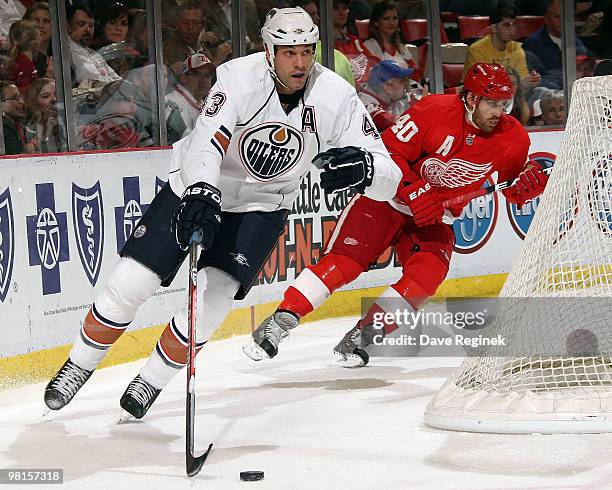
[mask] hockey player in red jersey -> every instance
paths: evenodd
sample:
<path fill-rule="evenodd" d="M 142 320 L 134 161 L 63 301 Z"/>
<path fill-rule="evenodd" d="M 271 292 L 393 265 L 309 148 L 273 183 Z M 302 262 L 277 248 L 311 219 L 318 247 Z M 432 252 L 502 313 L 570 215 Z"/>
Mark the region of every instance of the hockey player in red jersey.
<path fill-rule="evenodd" d="M 513 97 L 512 84 L 502 65 L 478 63 L 471 67 L 465 78 L 464 93 L 460 95 L 431 95 L 418 102 L 401 117 L 396 124 L 383 133 L 382 138 L 392 157 L 403 172 L 403 180 L 394 199 L 387 202 L 376 202 L 362 195 L 356 195 L 342 213 L 320 261 L 302 272 L 286 292 L 278 309 L 253 332 L 252 339 L 243 349 L 246 355 L 255 360 L 275 356 L 280 342 L 298 323 L 299 319 L 320 305 L 335 290 L 353 280 L 375 262 L 381 253 L 390 245 L 394 247 L 403 269 L 402 278 L 386 289 L 356 326 L 348 332 L 334 350 L 339 361 L 346 367 L 360 367 L 369 361 L 364 349 L 371 341 L 373 313 L 384 311 L 391 302 L 396 310 L 400 303 L 406 309 L 415 310 L 434 293 L 447 275 L 455 238 L 450 223 L 461 214 L 463 204 L 445 209 L 442 202 L 480 188 L 494 171 L 499 182 L 520 177 L 516 185 L 503 191 L 506 199 L 519 205 L 533 199 L 543 191 L 547 177 L 535 163 L 527 162 L 530 140 L 525 130 L 517 120 L 507 114 Z M 398 327 L 388 323 L 384 328 L 387 333 Z M 327 175 L 321 186 L 328 185 Z"/>

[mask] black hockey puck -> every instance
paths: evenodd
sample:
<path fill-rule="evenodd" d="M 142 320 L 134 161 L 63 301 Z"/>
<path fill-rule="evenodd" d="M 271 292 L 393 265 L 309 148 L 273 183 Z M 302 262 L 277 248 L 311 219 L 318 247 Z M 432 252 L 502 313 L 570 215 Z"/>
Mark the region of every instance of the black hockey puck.
<path fill-rule="evenodd" d="M 256 481 L 263 480 L 264 478 L 264 472 L 262 471 L 243 471 L 245 472 L 240 472 L 240 480 L 243 481 Z"/>

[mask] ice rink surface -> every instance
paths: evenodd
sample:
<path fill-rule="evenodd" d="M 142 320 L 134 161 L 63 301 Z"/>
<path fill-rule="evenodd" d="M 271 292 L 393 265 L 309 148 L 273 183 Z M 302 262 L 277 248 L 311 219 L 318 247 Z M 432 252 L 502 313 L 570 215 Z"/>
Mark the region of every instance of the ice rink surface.
<path fill-rule="evenodd" d="M 586 489 L 612 488 L 612 435 L 490 435 L 446 432 L 425 427 L 421 419 L 425 405 L 460 360 L 435 358 L 375 358 L 367 368 L 349 370 L 334 365 L 331 350 L 344 333 L 355 324 L 355 319 L 338 319 L 308 324 L 296 329 L 282 345 L 276 359 L 254 363 L 240 352 L 246 336 L 207 344 L 198 358 L 197 374 L 196 452 L 200 452 L 212 441 L 215 445 L 201 473 L 192 479 L 184 474 L 185 398 L 185 379 L 182 373 L 165 388 L 144 420 L 116 425 L 121 412 L 117 401 L 130 380 L 136 375 L 143 361 L 99 370 L 64 410 L 43 417 L 43 383 L 0 393 L 0 468 L 64 468 L 64 488 L 93 489 L 164 490 L 189 488 L 228 489 Z M 266 478 L 258 482 L 239 482 L 239 471 L 263 470 Z"/>

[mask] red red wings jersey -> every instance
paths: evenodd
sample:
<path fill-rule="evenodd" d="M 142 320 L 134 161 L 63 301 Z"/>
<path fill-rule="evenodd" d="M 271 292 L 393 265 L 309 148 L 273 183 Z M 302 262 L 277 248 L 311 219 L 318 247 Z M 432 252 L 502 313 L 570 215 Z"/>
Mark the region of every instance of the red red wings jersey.
<path fill-rule="evenodd" d="M 517 120 L 510 116 L 503 114 L 494 131 L 486 133 L 468 123 L 465 117 L 465 108 L 459 95 L 430 95 L 415 104 L 400 118 L 396 124 L 383 132 L 382 138 L 393 159 L 403 171 L 403 182 L 413 182 L 419 177 L 435 186 L 444 201 L 481 187 L 486 179 L 494 172 L 498 172 L 497 181 L 505 181 L 517 177 L 526 162 L 530 143 L 528 134 Z"/>

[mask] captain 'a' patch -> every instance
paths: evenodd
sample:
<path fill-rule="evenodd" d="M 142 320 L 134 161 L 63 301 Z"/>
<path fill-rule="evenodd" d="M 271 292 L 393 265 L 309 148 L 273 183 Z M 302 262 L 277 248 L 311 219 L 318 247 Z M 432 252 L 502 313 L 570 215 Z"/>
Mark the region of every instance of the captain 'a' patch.
<path fill-rule="evenodd" d="M 273 122 L 267 122 L 245 131 L 241 137 L 239 145 L 240 159 L 247 170 L 255 179 L 263 181 L 269 181 L 291 170 L 299 161 L 302 155 L 304 144 L 302 133 L 293 127 L 283 123 Z"/>

